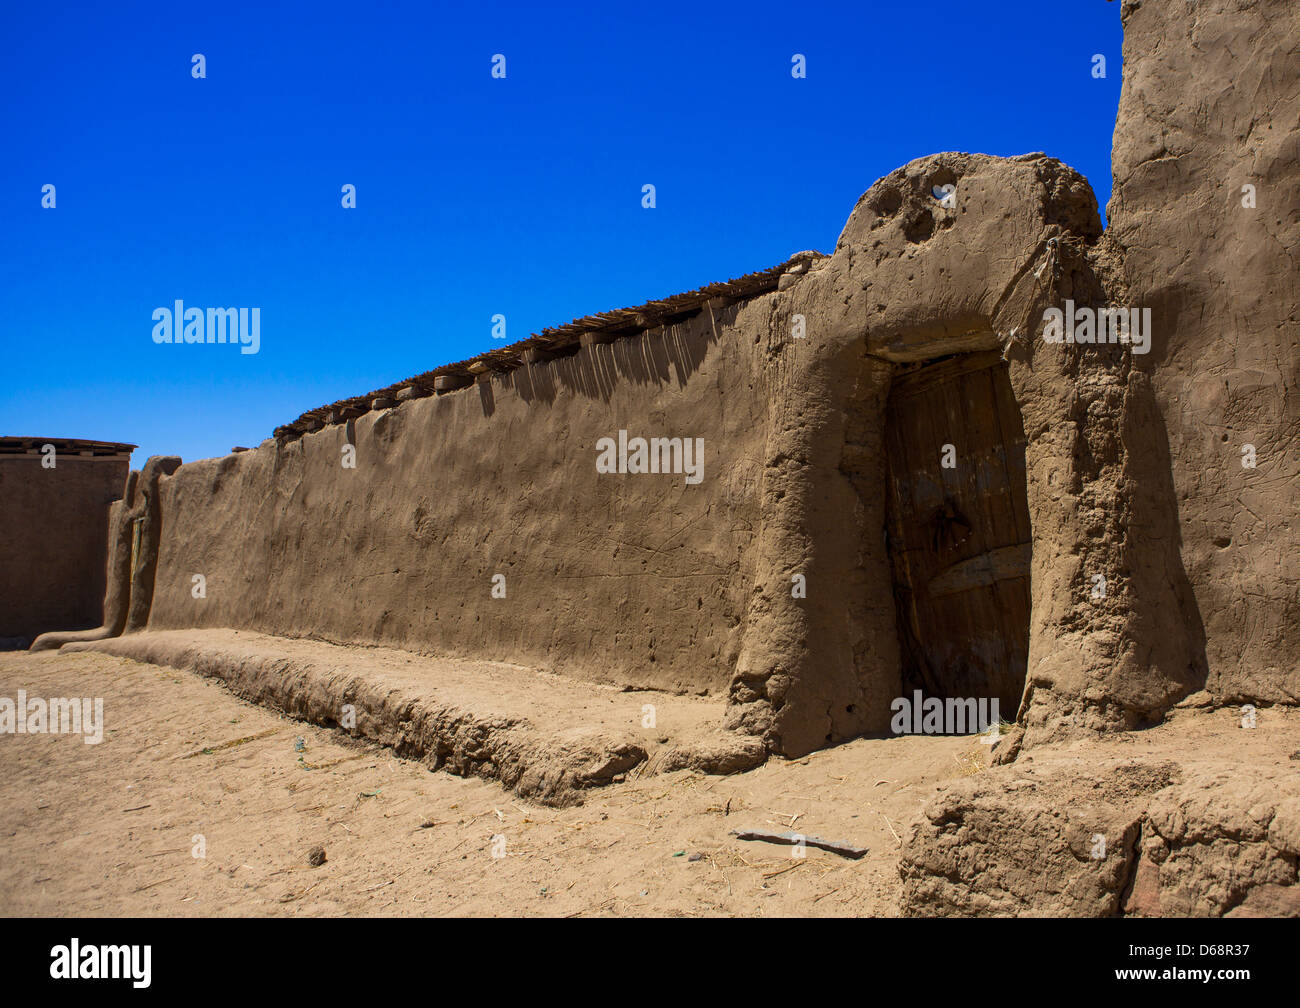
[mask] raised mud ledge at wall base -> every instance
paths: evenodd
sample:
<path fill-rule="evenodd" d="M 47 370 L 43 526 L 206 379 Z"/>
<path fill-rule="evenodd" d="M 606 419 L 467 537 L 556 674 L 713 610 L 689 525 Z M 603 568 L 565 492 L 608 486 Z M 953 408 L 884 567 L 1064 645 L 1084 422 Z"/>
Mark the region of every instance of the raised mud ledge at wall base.
<path fill-rule="evenodd" d="M 722 731 L 723 702 L 647 691 L 630 692 L 589 684 L 502 663 L 435 658 L 391 649 L 347 646 L 226 629 L 141 632 L 106 640 L 66 644 L 66 652 L 95 651 L 220 679 L 235 695 L 294 717 L 384 745 L 401 757 L 456 774 L 497 780 L 520 796 L 551 807 L 581 803 L 582 792 L 633 776 L 691 769 L 707 773 L 733 773 L 760 765 L 768 755 L 760 739 Z M 655 728 L 641 728 L 647 705 L 653 706 Z"/>

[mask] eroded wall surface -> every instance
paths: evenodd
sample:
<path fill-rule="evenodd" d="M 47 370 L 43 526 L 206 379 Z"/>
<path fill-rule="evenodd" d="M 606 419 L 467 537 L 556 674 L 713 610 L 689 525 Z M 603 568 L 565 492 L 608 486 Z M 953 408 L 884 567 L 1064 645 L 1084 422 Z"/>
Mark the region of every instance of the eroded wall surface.
<path fill-rule="evenodd" d="M 1109 231 L 1123 252 L 1124 274 L 1133 302 L 1152 308 L 1155 338 L 1147 369 L 1167 434 L 1180 523 L 1177 533 L 1204 629 L 1209 691 L 1225 699 L 1294 702 L 1300 697 L 1296 626 L 1300 624 L 1300 572 L 1294 562 L 1300 543 L 1300 442 L 1300 321 L 1297 317 L 1300 269 L 1300 6 L 1289 0 L 1154 3 L 1126 0 L 1123 8 L 1125 79 L 1114 142 L 1114 186 Z"/>

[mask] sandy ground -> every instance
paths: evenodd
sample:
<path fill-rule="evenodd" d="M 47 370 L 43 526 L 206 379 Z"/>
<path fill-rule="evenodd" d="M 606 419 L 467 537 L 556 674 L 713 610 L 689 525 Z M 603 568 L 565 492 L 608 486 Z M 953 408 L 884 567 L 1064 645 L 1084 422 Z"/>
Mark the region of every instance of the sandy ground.
<path fill-rule="evenodd" d="M 559 810 L 528 806 L 494 783 L 436 773 L 334 732 L 290 720 L 236 698 L 214 680 L 99 654 L 0 654 L 0 696 L 103 697 L 107 729 L 99 746 L 70 735 L 0 735 L 0 913 L 11 915 L 874 915 L 896 913 L 899 821 L 918 810 L 934 781 L 978 768 L 988 749 L 972 738 L 866 740 L 726 778 L 681 771 L 592 791 L 583 806 Z M 729 829 L 791 827 L 799 831 L 871 848 L 858 862 L 815 849 L 795 860 L 789 848 L 736 840 Z M 313 869 L 306 858 L 312 845 L 325 847 L 327 861 Z M 492 857 L 495 835 L 505 836 L 505 858 Z M 206 857 L 192 856 L 201 835 Z"/>
<path fill-rule="evenodd" d="M 103 697 L 106 730 L 99 746 L 72 735 L 0 735 L 0 913 L 8 915 L 721 915 L 772 916 L 897 914 L 897 855 L 906 826 L 945 781 L 985 772 L 989 750 L 975 738 L 862 739 L 794 761 L 773 760 L 750 772 L 720 778 L 687 771 L 640 778 L 588 792 L 585 805 L 560 810 L 530 805 L 490 782 L 438 773 L 327 729 L 291 720 L 239 699 L 213 679 L 102 654 L 0 654 L 0 696 Z M 1291 772 L 1300 756 L 1300 710 L 1261 710 L 1259 731 L 1243 731 L 1238 710 L 1180 711 L 1157 729 L 1025 753 L 1018 767 L 1042 760 L 1077 762 L 1084 779 L 1099 756 L 1120 754 L 1190 763 L 1218 754 Z M 810 848 L 805 859 L 792 858 L 790 848 L 736 840 L 730 829 L 792 827 L 797 831 L 870 848 L 858 862 Z M 325 848 L 326 863 L 311 868 L 307 852 L 316 844 Z"/>

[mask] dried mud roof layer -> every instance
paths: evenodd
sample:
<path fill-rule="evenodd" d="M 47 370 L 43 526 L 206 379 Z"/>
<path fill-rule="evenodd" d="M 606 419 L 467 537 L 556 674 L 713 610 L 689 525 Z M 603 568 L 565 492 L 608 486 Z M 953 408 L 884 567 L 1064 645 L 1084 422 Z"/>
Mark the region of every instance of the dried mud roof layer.
<path fill-rule="evenodd" d="M 0 436 L 0 457 L 19 456 L 40 456 L 45 445 L 52 444 L 58 453 L 91 457 L 110 457 L 129 456 L 138 446 L 134 444 L 98 441 L 94 440 L 25 436 Z"/>
<path fill-rule="evenodd" d="M 292 439 L 334 423 L 341 423 L 376 409 L 389 408 L 399 402 L 469 387 L 481 375 L 511 371 L 527 363 L 542 362 L 575 353 L 585 342 L 608 343 L 649 329 L 683 320 L 701 311 L 708 303 L 717 308 L 747 300 L 777 289 L 783 274 L 804 272 L 811 263 L 827 258 L 819 251 L 802 251 L 777 266 L 637 306 L 586 316 L 561 326 L 548 328 L 523 340 L 462 361 L 447 364 L 364 395 L 349 398 L 305 412 L 293 422 L 274 429 L 275 439 Z"/>

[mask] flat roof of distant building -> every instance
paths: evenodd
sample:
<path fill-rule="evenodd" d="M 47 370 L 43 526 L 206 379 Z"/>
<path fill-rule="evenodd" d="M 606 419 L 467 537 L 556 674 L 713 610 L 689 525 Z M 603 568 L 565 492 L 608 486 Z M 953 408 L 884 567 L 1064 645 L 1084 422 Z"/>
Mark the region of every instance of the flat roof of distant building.
<path fill-rule="evenodd" d="M 45 445 L 53 445 L 57 454 L 68 455 L 84 458 L 108 458 L 129 457 L 138 446 L 134 444 L 82 439 L 29 436 L 0 436 L 0 457 L 14 457 L 41 456 Z"/>

